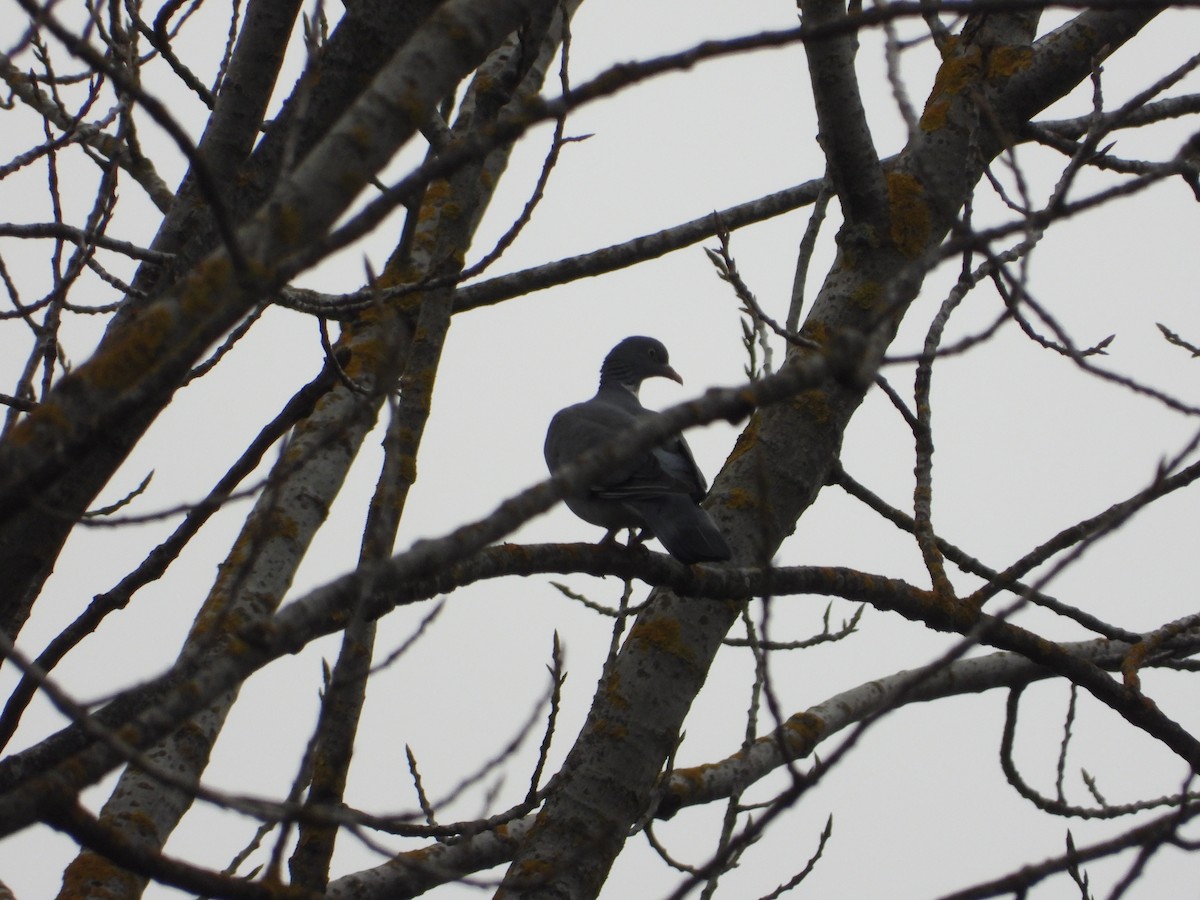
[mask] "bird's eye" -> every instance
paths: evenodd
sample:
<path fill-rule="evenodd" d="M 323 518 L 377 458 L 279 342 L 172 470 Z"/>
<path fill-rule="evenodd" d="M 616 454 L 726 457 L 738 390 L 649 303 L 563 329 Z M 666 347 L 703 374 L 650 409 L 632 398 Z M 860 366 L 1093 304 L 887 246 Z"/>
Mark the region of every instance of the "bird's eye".
<path fill-rule="evenodd" d="M 648 355 L 651 359 L 655 359 L 657 356 L 657 352 L 655 348 L 652 347 L 648 349 Z"/>

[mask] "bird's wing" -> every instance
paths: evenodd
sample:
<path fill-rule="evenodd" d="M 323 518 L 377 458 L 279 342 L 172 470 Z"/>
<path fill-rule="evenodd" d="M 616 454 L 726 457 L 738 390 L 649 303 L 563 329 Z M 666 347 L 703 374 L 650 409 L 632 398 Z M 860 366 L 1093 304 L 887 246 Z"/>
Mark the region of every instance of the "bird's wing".
<path fill-rule="evenodd" d="M 637 417 L 626 410 L 597 398 L 588 401 L 567 407 L 554 416 L 548 428 L 544 449 L 546 462 L 552 472 L 568 464 L 586 452 L 605 443 L 637 422 Z M 635 459 L 617 467 L 599 480 L 597 486 L 605 488 L 620 484 L 628 479 L 643 466 L 645 460 Z"/>
<path fill-rule="evenodd" d="M 673 480 L 679 490 L 686 494 L 695 502 L 699 503 L 707 493 L 707 481 L 696 463 L 689 446 L 681 434 L 654 450 L 653 454 L 663 472 Z"/>
<path fill-rule="evenodd" d="M 652 532 L 673 556 L 687 563 L 730 559 L 731 550 L 706 512 L 696 505 L 705 495 L 705 482 L 684 439 L 678 437 L 611 470 L 595 482 L 585 495 L 567 499 L 573 510 L 585 520 L 608 527 L 644 526 Z M 646 416 L 658 415 L 619 395 L 607 396 L 603 391 L 589 401 L 567 407 L 554 416 L 547 431 L 544 452 L 550 471 L 555 471 L 591 449 L 605 443 Z"/>

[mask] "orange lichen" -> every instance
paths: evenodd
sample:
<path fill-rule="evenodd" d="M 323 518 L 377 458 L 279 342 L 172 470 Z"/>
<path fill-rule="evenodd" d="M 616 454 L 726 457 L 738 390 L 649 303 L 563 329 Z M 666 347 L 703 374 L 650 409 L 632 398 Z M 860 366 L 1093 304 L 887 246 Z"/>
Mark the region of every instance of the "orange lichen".
<path fill-rule="evenodd" d="M 350 362 L 346 369 L 347 375 L 356 380 L 378 371 L 382 362 L 389 350 L 387 343 L 380 337 L 378 331 L 373 330 L 356 336 L 352 344 L 352 354 Z"/>
<path fill-rule="evenodd" d="M 887 175 L 890 215 L 890 234 L 894 246 L 907 257 L 915 258 L 924 251 L 929 241 L 932 228 L 932 216 L 921 184 L 913 175 L 901 172 L 891 172 Z"/>
<path fill-rule="evenodd" d="M 134 874 L 119 868 L 107 859 L 88 850 L 76 856 L 64 873 L 60 896 L 98 900 L 131 896 L 141 892 L 142 887 Z"/>
<path fill-rule="evenodd" d="M 10 433 L 8 440 L 14 446 L 24 446 L 32 442 L 38 434 L 43 434 L 48 429 L 61 434 L 65 433 L 70 423 L 70 419 L 61 405 L 52 399 L 34 407 L 28 414 L 18 421 Z"/>
<path fill-rule="evenodd" d="M 554 870 L 552 865 L 548 861 L 533 859 L 525 859 L 518 865 L 524 873 L 542 876 L 551 874 Z"/>
<path fill-rule="evenodd" d="M 927 133 L 939 130 L 945 126 L 950 105 L 950 101 L 946 99 L 935 100 L 931 99 L 927 104 L 920 119 L 920 127 Z"/>
<path fill-rule="evenodd" d="M 982 65 L 982 53 L 979 47 L 969 47 L 960 52 L 956 51 L 958 46 L 956 40 L 948 43 L 943 55 L 943 62 L 936 75 L 930 95 L 930 100 L 959 95 L 969 85 L 978 81 Z"/>
<path fill-rule="evenodd" d="M 738 436 L 726 460 L 725 465 L 730 465 L 755 446 L 758 439 L 760 420 L 758 416 L 754 414 L 746 426 Z"/>
<path fill-rule="evenodd" d="M 1006 78 L 1026 69 L 1031 65 L 1033 58 L 1032 48 L 1028 46 L 997 47 L 990 53 L 987 66 L 987 78 L 992 79 Z"/>
<path fill-rule="evenodd" d="M 709 772 L 720 769 L 722 764 L 712 763 L 707 763 L 684 769 L 677 769 L 672 772 L 672 776 L 683 780 L 687 782 L 691 791 L 697 791 L 703 787 L 705 779 Z"/>
<path fill-rule="evenodd" d="M 850 299 L 853 304 L 861 309 L 869 311 L 875 309 L 884 293 L 884 286 L 878 281 L 865 281 L 858 285 L 851 294 Z"/>
<path fill-rule="evenodd" d="M 187 316 L 196 318 L 209 315 L 226 297 L 232 273 L 232 266 L 228 258 L 219 255 L 206 259 L 197 265 L 185 283 L 180 298 L 180 307 Z"/>
<path fill-rule="evenodd" d="M 621 693 L 621 680 L 619 674 L 614 671 L 604 682 L 604 696 L 609 704 L 615 709 L 623 709 L 629 706 L 629 700 Z"/>
<path fill-rule="evenodd" d="M 289 204 L 273 204 L 270 209 L 271 215 L 271 221 L 277 241 L 288 246 L 295 246 L 301 241 L 304 231 L 304 221 L 302 213 L 296 206 Z"/>
<path fill-rule="evenodd" d="M 744 510 L 752 510 L 757 508 L 758 504 L 754 494 L 744 488 L 733 488 L 725 496 L 725 505 L 731 509 Z"/>
<path fill-rule="evenodd" d="M 978 47 L 972 47 L 958 53 L 958 39 L 948 41 L 943 53 L 943 63 L 939 69 L 920 121 L 921 128 L 927 133 L 945 127 L 952 98 L 960 96 L 967 87 L 979 80 L 982 66 L 982 55 Z"/>
<path fill-rule="evenodd" d="M 813 342 L 822 347 L 827 347 L 829 344 L 831 333 L 826 323 L 816 320 L 810 319 L 804 323 L 801 329 L 801 336 L 808 340 Z"/>
<path fill-rule="evenodd" d="M 369 150 L 373 145 L 373 133 L 371 129 L 363 125 L 356 125 L 346 129 L 345 134 L 350 143 L 358 150 L 364 152 Z"/>
<path fill-rule="evenodd" d="M 174 321 L 170 310 L 161 304 L 156 304 L 131 321 L 127 322 L 110 336 L 90 363 L 79 370 L 79 375 L 93 386 L 108 392 L 117 393 L 137 383 L 160 357 Z"/>
<path fill-rule="evenodd" d="M 425 192 L 421 208 L 419 212 L 419 221 L 435 214 L 440 206 L 446 203 L 451 194 L 450 183 L 447 179 L 438 179 L 430 182 Z"/>
<path fill-rule="evenodd" d="M 796 411 L 814 422 L 823 424 L 829 422 L 832 414 L 828 404 L 828 398 L 823 390 L 815 388 L 802 392 L 791 399 L 788 404 Z"/>
<path fill-rule="evenodd" d="M 601 718 L 596 720 L 593 728 L 593 732 L 598 735 L 615 740 L 624 740 L 627 736 L 628 730 L 625 725 Z"/>
<path fill-rule="evenodd" d="M 803 748 L 810 751 L 814 748 L 826 731 L 826 725 L 823 719 L 810 713 L 805 712 L 793 715 L 784 723 L 784 728 L 789 744 L 798 749 Z"/>
<path fill-rule="evenodd" d="M 682 640 L 680 622 L 672 616 L 663 615 L 649 620 L 641 619 L 629 638 L 652 646 L 666 653 L 688 660 L 693 659 L 694 653 L 691 647 Z"/>

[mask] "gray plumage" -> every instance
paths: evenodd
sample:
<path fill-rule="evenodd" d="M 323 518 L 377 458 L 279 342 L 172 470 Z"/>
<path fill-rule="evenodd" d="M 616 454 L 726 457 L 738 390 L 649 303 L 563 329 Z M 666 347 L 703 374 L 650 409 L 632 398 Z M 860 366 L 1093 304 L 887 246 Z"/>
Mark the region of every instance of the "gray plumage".
<path fill-rule="evenodd" d="M 609 472 L 584 492 L 565 498 L 566 505 L 579 517 L 612 532 L 622 528 L 644 528 L 657 538 L 672 556 L 686 563 L 728 560 L 732 552 L 712 519 L 698 504 L 706 495 L 707 484 L 682 436 L 677 436 Z M 682 379 L 670 365 L 665 345 L 651 337 L 634 336 L 619 342 L 603 361 L 598 392 L 590 400 L 567 407 L 556 414 L 549 425 L 544 448 L 547 465 L 552 473 L 644 418 L 659 414 L 642 406 L 637 393 L 644 378 L 665 377 L 682 384 Z"/>

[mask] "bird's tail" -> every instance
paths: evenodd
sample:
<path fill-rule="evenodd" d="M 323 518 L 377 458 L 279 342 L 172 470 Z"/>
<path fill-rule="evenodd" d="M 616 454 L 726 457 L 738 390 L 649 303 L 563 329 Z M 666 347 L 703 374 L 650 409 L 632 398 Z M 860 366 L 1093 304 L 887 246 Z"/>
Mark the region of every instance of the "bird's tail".
<path fill-rule="evenodd" d="M 704 509 L 697 506 L 687 497 L 675 493 L 626 500 L 636 510 L 648 528 L 672 556 L 685 563 L 724 561 L 730 559 L 732 551 L 717 526 Z"/>

